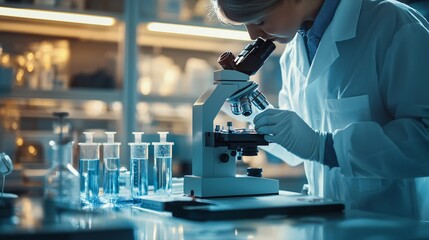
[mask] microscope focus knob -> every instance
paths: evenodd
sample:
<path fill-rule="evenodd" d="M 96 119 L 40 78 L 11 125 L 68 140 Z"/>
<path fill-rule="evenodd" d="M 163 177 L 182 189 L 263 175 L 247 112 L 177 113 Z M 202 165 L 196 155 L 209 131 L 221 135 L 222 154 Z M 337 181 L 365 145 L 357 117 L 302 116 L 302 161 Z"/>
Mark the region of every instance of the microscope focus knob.
<path fill-rule="evenodd" d="M 220 162 L 225 163 L 229 161 L 229 155 L 226 153 L 224 153 L 220 155 L 219 158 Z"/>
<path fill-rule="evenodd" d="M 262 168 L 249 168 L 251 167 L 247 168 L 247 176 L 256 177 L 262 177 Z"/>

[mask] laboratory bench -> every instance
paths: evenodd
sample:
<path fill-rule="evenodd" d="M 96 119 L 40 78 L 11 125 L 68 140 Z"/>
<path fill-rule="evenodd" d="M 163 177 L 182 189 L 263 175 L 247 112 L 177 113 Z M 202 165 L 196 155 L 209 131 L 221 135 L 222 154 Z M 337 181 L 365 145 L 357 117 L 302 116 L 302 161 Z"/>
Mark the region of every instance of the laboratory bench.
<path fill-rule="evenodd" d="M 300 215 L 251 219 L 212 221 L 193 221 L 172 217 L 170 213 L 142 209 L 136 205 L 129 205 L 118 208 L 109 208 L 93 210 L 69 211 L 53 211 L 52 204 L 37 198 L 29 198 L 24 197 L 16 199 L 14 217 L 0 220 L 0 239 L 12 239 L 16 240 L 27 239 L 69 239 L 90 240 L 101 239 L 105 240 L 114 239 L 126 240 L 131 239 L 165 239 L 169 240 L 180 239 L 330 239 L 429 239 L 429 223 L 348 209 L 342 212 L 334 213 Z"/>

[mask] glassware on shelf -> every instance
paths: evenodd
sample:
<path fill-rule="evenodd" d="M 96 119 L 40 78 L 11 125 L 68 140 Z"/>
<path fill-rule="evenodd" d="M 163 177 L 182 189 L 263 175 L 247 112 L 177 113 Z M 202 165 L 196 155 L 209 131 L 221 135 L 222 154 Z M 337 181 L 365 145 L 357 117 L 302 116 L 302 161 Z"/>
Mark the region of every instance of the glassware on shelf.
<path fill-rule="evenodd" d="M 45 6 L 54 7 L 56 4 L 56 0 L 34 0 L 34 5 L 39 6 Z"/>
<path fill-rule="evenodd" d="M 51 90 L 56 89 L 63 90 L 68 88 L 69 80 L 68 67 L 70 56 L 70 50 L 69 41 L 65 40 L 59 40 L 57 41 L 44 41 L 31 43 L 29 47 L 34 54 L 33 69 L 29 79 L 28 87 L 32 88 L 36 88 L 44 90 Z"/>
<path fill-rule="evenodd" d="M 11 67 L 11 55 L 5 51 L 2 45 L 0 43 L 0 67 Z"/>
<path fill-rule="evenodd" d="M 0 91 L 10 91 L 12 88 L 12 80 L 14 73 L 13 74 L 13 69 L 11 65 L 10 54 L 6 53 L 3 48 L 1 44 L 0 45 L 0 80 L 1 78 L 0 85 Z"/>

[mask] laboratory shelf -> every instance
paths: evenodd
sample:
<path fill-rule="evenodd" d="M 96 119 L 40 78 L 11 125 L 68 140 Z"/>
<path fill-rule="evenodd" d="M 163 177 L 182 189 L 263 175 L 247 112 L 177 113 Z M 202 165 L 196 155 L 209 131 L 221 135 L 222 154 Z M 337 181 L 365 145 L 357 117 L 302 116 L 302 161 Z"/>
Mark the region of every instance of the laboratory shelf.
<path fill-rule="evenodd" d="M 246 42 L 236 40 L 216 39 L 211 39 L 206 37 L 186 36 L 177 34 L 165 33 L 156 33 L 150 32 L 146 29 L 146 25 L 142 25 L 138 27 L 139 29 L 137 39 L 137 44 L 140 46 L 167 48 L 185 50 L 198 51 L 218 53 L 222 53 L 226 50 L 235 51 L 239 49 L 242 49 Z M 174 41 L 171 39 L 174 38 Z"/>
<path fill-rule="evenodd" d="M 67 10 L 51 7 L 42 7 L 26 4 L 0 4 L 0 7 L 7 7 L 21 9 L 33 9 L 40 10 L 59 11 L 68 13 L 89 14 L 97 16 L 110 17 L 114 18 L 117 22 L 112 26 L 96 26 L 81 24 L 64 23 L 60 22 L 54 22 L 43 20 L 24 19 L 11 17 L 0 16 L 0 31 L 19 33 L 32 34 L 44 36 L 78 38 L 80 39 L 109 42 L 118 42 L 122 39 L 122 34 L 120 30 L 120 24 L 122 16 L 118 14 L 96 11 Z"/>
<path fill-rule="evenodd" d="M 152 32 L 147 29 L 147 22 L 141 22 L 137 30 L 137 42 L 138 46 L 143 46 L 175 49 L 206 52 L 217 53 L 222 53 L 225 51 L 239 52 L 247 44 L 252 40 L 247 41 L 228 39 L 215 38 L 196 36 L 192 36 L 179 34 L 169 33 Z M 274 50 L 273 55 L 279 56 L 283 53 L 284 46 L 277 44 L 277 48 Z M 161 20 L 157 22 L 170 23 Z M 192 25 L 192 23 L 186 25 L 197 26 L 201 25 Z"/>
<path fill-rule="evenodd" d="M 147 27 L 149 23 L 175 24 L 184 26 L 199 27 L 207 27 L 215 29 L 230 30 L 237 30 L 245 32 L 245 28 L 241 26 L 224 25 L 216 23 L 208 23 L 201 21 L 185 21 L 170 19 L 164 19 L 156 17 L 145 17 L 143 16 L 139 19 L 138 30 L 137 44 L 141 46 L 150 46 L 170 48 L 186 50 L 220 53 L 226 50 L 230 50 L 230 51 L 242 49 L 244 44 L 251 41 L 249 36 L 249 40 L 235 40 L 231 39 L 184 35 L 180 34 L 155 32 L 149 31 Z M 174 37 L 174 41 L 170 40 Z"/>
<path fill-rule="evenodd" d="M 177 104 L 192 104 L 199 98 L 197 97 L 178 95 L 166 96 L 154 95 L 139 95 L 138 100 L 142 102 L 156 103 L 160 103 Z"/>
<path fill-rule="evenodd" d="M 111 42 L 115 43 L 120 42 L 123 37 L 119 26 L 105 27 L 84 26 L 69 24 L 48 23 L 39 21 L 14 21 L 0 17 L 0 31 L 25 34 L 29 34 L 53 37 L 74 38 L 86 40 L 105 42 Z M 186 36 L 177 34 L 163 33 L 156 33 L 150 32 L 146 29 L 146 25 L 142 24 L 138 28 L 137 42 L 138 46 L 168 48 L 186 50 L 211 52 L 218 53 L 228 50 L 236 50 L 242 48 L 245 42 L 236 40 L 230 40 L 212 39 L 204 37 Z M 174 41 L 170 40 L 174 37 Z"/>
<path fill-rule="evenodd" d="M 0 92 L 0 99 L 39 99 L 62 100 L 81 101 L 96 100 L 103 101 L 108 103 L 110 102 L 121 101 L 122 90 L 118 89 L 80 89 L 58 90 L 43 90 L 21 89 L 14 89 L 9 92 Z M 175 105 L 176 104 L 192 104 L 199 98 L 195 96 L 173 95 L 171 96 L 149 95 L 138 95 L 138 100 L 142 102 L 155 103 L 167 103 Z"/>
<path fill-rule="evenodd" d="M 28 21 L 16 20 L 12 21 L 8 18 L 1 17 L 0 31 L 18 33 L 39 35 L 44 36 L 57 37 L 76 38 L 80 39 L 97 41 L 110 42 L 118 42 L 122 37 L 118 27 L 117 26 L 107 27 L 102 27 L 86 26 L 70 24 L 60 23 L 62 24 L 54 23 L 48 23 L 45 21 Z"/>
<path fill-rule="evenodd" d="M 74 110 L 68 110 L 69 115 L 67 117 L 68 119 L 89 120 L 106 120 L 110 121 L 111 120 L 113 121 L 120 120 L 120 114 L 112 112 L 108 112 L 100 114 L 94 115 L 88 115 L 88 113 L 84 111 Z M 52 113 L 45 110 L 31 110 L 27 109 L 24 111 L 20 111 L 20 117 L 23 118 L 47 118 L 56 119 L 56 117 L 52 116 Z"/>
<path fill-rule="evenodd" d="M 110 102 L 121 101 L 122 90 L 118 89 L 80 89 L 58 90 L 43 90 L 21 89 L 14 89 L 9 92 L 0 92 L 0 100 L 5 99 L 18 99 L 16 100 L 25 99 L 42 99 L 63 100 L 86 101 L 93 100 L 97 100 L 106 102 Z M 153 95 L 139 95 L 138 99 L 141 102 L 153 103 L 154 102 L 158 103 L 181 104 L 192 104 L 199 98 L 196 96 L 174 95 L 167 96 Z"/>
<path fill-rule="evenodd" d="M 14 89 L 9 92 L 0 92 L 0 99 L 28 99 L 32 98 L 37 99 L 42 99 L 65 100 L 76 100 L 80 101 L 89 100 L 98 100 L 106 102 L 112 102 L 121 100 L 121 90 L 93 89 L 81 89 L 59 90 L 43 90 L 21 89 Z"/>
<path fill-rule="evenodd" d="M 115 12 L 111 11 L 90 9 L 90 10 L 86 9 L 70 8 L 59 6 L 55 4 L 53 5 L 49 5 L 49 3 L 43 4 L 37 4 L 25 3 L 25 1 L 14 1 L 18 3 L 13 3 L 9 2 L 9 3 L 0 2 L 0 7 L 6 7 L 13 8 L 39 10 L 54 11 L 72 13 L 85 14 L 94 15 L 107 16 L 117 18 L 121 18 L 122 14 Z"/>

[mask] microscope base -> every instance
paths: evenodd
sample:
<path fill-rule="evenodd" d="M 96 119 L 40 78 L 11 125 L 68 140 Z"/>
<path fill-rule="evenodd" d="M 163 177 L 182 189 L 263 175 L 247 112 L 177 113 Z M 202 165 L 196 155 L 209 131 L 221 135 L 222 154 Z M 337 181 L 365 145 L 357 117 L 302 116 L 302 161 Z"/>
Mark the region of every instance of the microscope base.
<path fill-rule="evenodd" d="M 184 195 L 192 195 L 192 190 L 194 196 L 203 198 L 208 197 L 220 197 L 237 196 L 260 195 L 279 194 L 279 181 L 274 179 L 244 176 L 237 175 L 236 177 L 216 178 L 205 178 L 193 175 L 189 175 L 184 177 Z"/>

